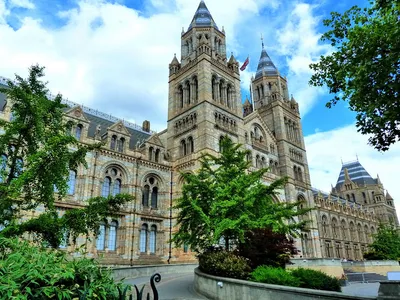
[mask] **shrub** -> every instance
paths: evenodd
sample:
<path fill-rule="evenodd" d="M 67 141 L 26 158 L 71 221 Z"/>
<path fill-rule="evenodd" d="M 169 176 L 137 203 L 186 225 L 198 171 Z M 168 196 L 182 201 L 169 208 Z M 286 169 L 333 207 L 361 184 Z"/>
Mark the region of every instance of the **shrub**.
<path fill-rule="evenodd" d="M 115 283 L 112 278 L 110 271 L 102 268 L 94 260 L 85 258 L 79 259 L 67 260 L 65 253 L 55 250 L 38 247 L 22 241 L 0 238 L 0 299 L 88 299 L 109 299 L 114 300 L 119 299 L 118 292 L 118 287 L 124 289 L 124 285 Z"/>
<path fill-rule="evenodd" d="M 261 265 L 265 265 L 275 267 L 285 268 L 285 264 L 289 262 L 291 257 L 299 252 L 294 245 L 293 239 L 289 238 L 284 234 L 275 232 L 270 228 L 265 228 L 261 229 L 255 229 L 246 232 L 244 242 L 238 245 L 237 251 L 240 256 L 247 258 L 252 269 L 254 269 Z"/>
<path fill-rule="evenodd" d="M 275 268 L 267 266 L 258 266 L 251 274 L 251 278 L 253 281 L 270 284 L 281 285 L 296 287 L 300 286 L 300 280 L 294 276 L 290 273 L 281 268 Z"/>
<path fill-rule="evenodd" d="M 244 258 L 236 255 L 231 252 L 223 251 L 208 251 L 198 256 L 199 260 L 199 266 L 200 270 L 208 274 L 213 275 L 224 277 L 234 278 L 239 279 L 248 279 L 251 269 L 247 262 L 248 261 Z"/>
<path fill-rule="evenodd" d="M 310 269 L 298 268 L 299 269 L 294 269 L 289 273 L 300 281 L 300 287 L 314 289 L 341 292 L 341 287 L 340 280 L 334 277 L 328 275 L 323 272 L 315 270 Z"/>

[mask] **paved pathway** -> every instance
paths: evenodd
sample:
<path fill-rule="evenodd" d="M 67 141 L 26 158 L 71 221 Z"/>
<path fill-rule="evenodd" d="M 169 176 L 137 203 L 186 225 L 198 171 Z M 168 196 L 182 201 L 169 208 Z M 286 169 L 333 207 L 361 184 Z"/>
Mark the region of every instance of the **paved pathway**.
<path fill-rule="evenodd" d="M 207 299 L 195 291 L 193 286 L 194 274 L 193 272 L 189 273 L 167 274 L 161 274 L 161 282 L 156 284 L 157 289 L 159 293 L 160 300 L 194 300 Z M 129 279 L 125 280 L 125 283 L 132 284 L 136 284 L 140 289 L 143 284 L 147 284 L 149 286 L 150 277 L 140 277 L 142 278 Z M 152 295 L 152 293 L 149 294 Z"/>

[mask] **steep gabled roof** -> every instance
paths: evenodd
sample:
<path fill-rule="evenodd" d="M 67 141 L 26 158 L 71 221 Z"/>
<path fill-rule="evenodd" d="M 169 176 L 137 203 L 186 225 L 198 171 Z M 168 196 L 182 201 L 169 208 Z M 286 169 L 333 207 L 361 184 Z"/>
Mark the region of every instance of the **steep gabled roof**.
<path fill-rule="evenodd" d="M 194 27 L 213 27 L 217 29 L 218 31 L 218 28 L 213 18 L 204 1 L 202 0 L 201 1 L 189 26 L 188 30 L 189 30 Z"/>
<path fill-rule="evenodd" d="M 349 174 L 350 180 L 357 184 L 362 186 L 365 185 L 369 185 L 376 184 L 376 180 L 373 179 L 370 175 L 360 163 L 359 161 L 353 161 L 355 162 L 351 162 L 343 164 L 337 181 L 336 188 L 340 188 L 340 186 L 344 183 L 345 179 L 345 171 L 343 170 L 347 169 Z"/>

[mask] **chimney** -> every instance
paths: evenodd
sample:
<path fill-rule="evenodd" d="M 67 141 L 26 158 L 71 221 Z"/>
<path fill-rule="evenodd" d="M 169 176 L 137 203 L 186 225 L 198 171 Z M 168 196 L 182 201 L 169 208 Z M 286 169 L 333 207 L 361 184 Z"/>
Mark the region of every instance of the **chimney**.
<path fill-rule="evenodd" d="M 143 123 L 142 128 L 145 132 L 150 132 L 150 122 L 147 120 L 146 119 Z"/>

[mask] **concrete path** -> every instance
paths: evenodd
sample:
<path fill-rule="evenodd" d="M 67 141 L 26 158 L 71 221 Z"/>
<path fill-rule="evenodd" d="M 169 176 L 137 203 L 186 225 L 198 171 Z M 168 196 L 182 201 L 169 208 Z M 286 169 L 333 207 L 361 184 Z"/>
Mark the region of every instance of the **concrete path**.
<path fill-rule="evenodd" d="M 194 278 L 194 274 L 192 271 L 191 273 L 169 274 L 161 274 L 161 282 L 156 284 L 157 289 L 161 300 L 195 300 L 208 299 L 195 292 L 193 285 Z M 150 277 L 141 277 L 143 278 L 128 279 L 123 282 L 130 284 L 136 284 L 139 289 L 146 283 L 149 288 L 150 284 L 149 283 Z M 152 297 L 152 293 L 150 290 L 150 294 Z"/>
<path fill-rule="evenodd" d="M 377 297 L 380 284 L 380 283 L 376 282 L 378 283 L 357 283 L 351 284 L 345 287 L 342 287 L 342 293 L 349 295 L 356 296 L 364 296 Z"/>

